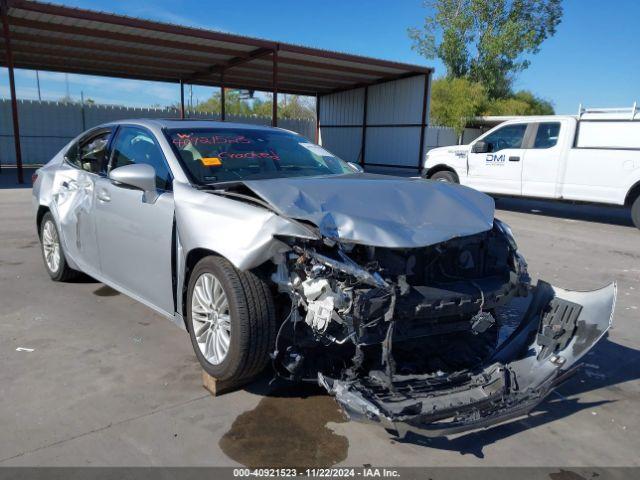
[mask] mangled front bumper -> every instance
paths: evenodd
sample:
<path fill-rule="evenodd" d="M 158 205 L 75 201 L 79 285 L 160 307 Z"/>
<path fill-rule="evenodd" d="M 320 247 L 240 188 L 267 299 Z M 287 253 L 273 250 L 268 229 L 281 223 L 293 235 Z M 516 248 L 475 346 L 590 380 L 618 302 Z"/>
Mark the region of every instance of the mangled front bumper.
<path fill-rule="evenodd" d="M 611 325 L 616 295 L 616 284 L 611 284 L 601 289 L 589 292 L 567 291 L 540 281 L 535 288 L 531 301 L 519 325 L 497 349 L 490 359 L 476 370 L 437 375 L 396 376 L 387 379 L 374 377 L 344 381 L 319 375 L 319 381 L 336 399 L 351 419 L 377 423 L 403 437 L 410 430 L 428 436 L 448 435 L 485 427 L 525 415 L 543 400 L 551 391 L 574 373 L 579 366 L 578 362 L 602 337 Z"/>

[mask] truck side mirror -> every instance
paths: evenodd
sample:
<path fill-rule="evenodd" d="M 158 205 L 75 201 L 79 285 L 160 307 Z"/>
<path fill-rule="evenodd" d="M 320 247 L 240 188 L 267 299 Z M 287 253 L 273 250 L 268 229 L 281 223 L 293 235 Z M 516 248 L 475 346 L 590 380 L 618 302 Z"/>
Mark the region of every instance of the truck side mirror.
<path fill-rule="evenodd" d="M 488 144 L 483 141 L 478 141 L 473 145 L 472 149 L 472 153 L 486 153 L 489 151 Z"/>

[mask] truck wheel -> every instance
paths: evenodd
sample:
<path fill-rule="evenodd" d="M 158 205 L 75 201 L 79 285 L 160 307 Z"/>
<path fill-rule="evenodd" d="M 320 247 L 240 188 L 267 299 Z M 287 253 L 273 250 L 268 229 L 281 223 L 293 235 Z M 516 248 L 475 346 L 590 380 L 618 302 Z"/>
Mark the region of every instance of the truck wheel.
<path fill-rule="evenodd" d="M 443 170 L 435 173 L 429 178 L 432 180 L 450 183 L 458 183 L 455 173 L 447 170 Z"/>
<path fill-rule="evenodd" d="M 238 271 L 228 260 L 215 256 L 208 256 L 198 262 L 190 275 L 187 300 L 187 317 L 191 341 L 198 360 L 205 371 L 218 380 L 240 381 L 254 376 L 264 369 L 269 359 L 268 355 L 275 341 L 275 312 L 272 295 L 265 282 L 252 273 Z"/>
<path fill-rule="evenodd" d="M 48 273 L 53 281 L 66 281 L 71 280 L 79 276 L 81 273 L 70 268 L 66 260 L 62 247 L 57 227 L 51 212 L 44 213 L 41 223 L 40 232 L 41 247 L 43 259 Z"/>
<path fill-rule="evenodd" d="M 640 229 L 640 196 L 637 197 L 632 205 L 631 210 L 631 214 L 633 223 L 636 227 Z"/>

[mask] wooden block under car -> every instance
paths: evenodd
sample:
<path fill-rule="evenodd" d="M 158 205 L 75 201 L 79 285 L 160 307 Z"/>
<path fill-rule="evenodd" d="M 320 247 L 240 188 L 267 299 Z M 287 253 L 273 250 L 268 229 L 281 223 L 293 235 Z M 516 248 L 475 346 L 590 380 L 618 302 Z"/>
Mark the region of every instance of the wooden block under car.
<path fill-rule="evenodd" d="M 230 392 L 236 390 L 247 383 L 247 381 L 221 381 L 213 377 L 203 370 L 202 375 L 202 379 L 204 388 L 210 392 L 214 397 L 222 394 Z"/>

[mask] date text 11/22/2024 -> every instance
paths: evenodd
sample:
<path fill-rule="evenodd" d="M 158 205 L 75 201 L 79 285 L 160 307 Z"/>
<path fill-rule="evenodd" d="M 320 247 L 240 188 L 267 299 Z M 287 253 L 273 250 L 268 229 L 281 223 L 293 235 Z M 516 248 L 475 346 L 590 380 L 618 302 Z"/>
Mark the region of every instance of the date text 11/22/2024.
<path fill-rule="evenodd" d="M 296 477 L 300 476 L 314 478 L 400 478 L 399 470 L 391 468 L 369 467 L 363 467 L 361 468 L 308 468 L 304 469 L 288 468 L 241 468 L 233 470 L 233 477 L 256 477 L 267 478 L 290 477 Z"/>

